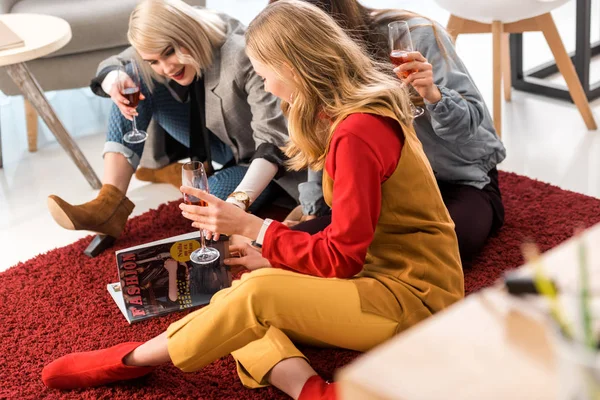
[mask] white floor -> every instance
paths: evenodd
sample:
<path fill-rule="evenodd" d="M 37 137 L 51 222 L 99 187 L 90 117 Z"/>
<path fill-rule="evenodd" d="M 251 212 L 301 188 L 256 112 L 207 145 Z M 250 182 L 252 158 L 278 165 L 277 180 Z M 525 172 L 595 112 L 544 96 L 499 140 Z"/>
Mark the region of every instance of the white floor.
<path fill-rule="evenodd" d="M 28 154 L 22 97 L 6 97 L 0 93 L 0 117 L 4 166 L 0 171 L 0 271 L 54 248 L 64 246 L 89 233 L 63 230 L 54 223 L 46 209 L 46 196 L 56 193 L 72 203 L 85 202 L 95 197 L 95 193 L 44 125 L 40 123 L 39 151 Z M 512 102 L 504 104 L 504 124 L 503 139 L 509 155 L 499 168 L 522 174 L 591 196 L 600 197 L 600 131 L 588 131 L 575 106 L 570 103 L 515 91 Z M 103 170 L 101 154 L 110 100 L 96 98 L 88 89 L 47 93 L 58 114 L 100 177 Z M 490 107 L 492 91 L 491 42 L 490 35 L 465 35 L 458 38 L 457 49 Z M 178 190 L 168 185 L 150 185 L 133 180 L 128 196 L 136 205 L 134 216 L 165 202 L 179 197 Z M 363 4 L 379 8 L 403 6 L 407 9 L 424 14 L 445 25 L 449 15 L 431 0 L 409 0 L 402 2 L 387 0 L 364 0 Z M 247 24 L 267 2 L 267 0 L 208 0 L 208 6 L 229 13 Z M 574 49 L 575 2 L 570 2 L 553 13 L 566 46 L 570 50 Z M 541 35 L 533 33 L 525 36 L 526 69 L 552 58 Z M 593 3 L 592 41 L 600 39 L 600 0 Z M 592 64 L 592 81 L 600 81 L 600 59 Z M 592 103 L 596 119 L 600 124 L 600 99 Z"/>

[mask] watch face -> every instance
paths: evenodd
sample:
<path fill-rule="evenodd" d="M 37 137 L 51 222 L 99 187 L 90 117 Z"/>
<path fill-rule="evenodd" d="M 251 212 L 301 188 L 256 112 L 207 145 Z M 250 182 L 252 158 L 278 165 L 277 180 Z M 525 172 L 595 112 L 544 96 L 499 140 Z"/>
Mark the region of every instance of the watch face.
<path fill-rule="evenodd" d="M 248 200 L 249 198 L 247 194 L 239 192 L 240 193 L 235 193 L 235 197 L 234 198 L 239 201 L 241 201 L 243 202 Z"/>

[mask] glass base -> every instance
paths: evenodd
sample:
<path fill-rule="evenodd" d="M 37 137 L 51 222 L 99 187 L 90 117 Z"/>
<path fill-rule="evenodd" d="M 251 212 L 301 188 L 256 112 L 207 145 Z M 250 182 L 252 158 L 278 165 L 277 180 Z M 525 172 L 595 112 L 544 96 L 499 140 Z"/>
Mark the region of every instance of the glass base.
<path fill-rule="evenodd" d="M 190 254 L 190 260 L 197 264 L 206 264 L 211 263 L 218 259 L 220 255 L 219 251 L 211 247 L 207 247 L 203 248 L 199 248 Z"/>
<path fill-rule="evenodd" d="M 418 106 L 413 106 L 412 109 L 412 113 L 414 118 L 417 118 L 423 115 L 424 114 L 424 110 L 422 107 Z"/>
<path fill-rule="evenodd" d="M 131 131 L 127 133 L 123 136 L 123 141 L 130 144 L 136 144 L 144 142 L 147 138 L 147 133 L 143 131 L 135 130 L 137 131 Z"/>

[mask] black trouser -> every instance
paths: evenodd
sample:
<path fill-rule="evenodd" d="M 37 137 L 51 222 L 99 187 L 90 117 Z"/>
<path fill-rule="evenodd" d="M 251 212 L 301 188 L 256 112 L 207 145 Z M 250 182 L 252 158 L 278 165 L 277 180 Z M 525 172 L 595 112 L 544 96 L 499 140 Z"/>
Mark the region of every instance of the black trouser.
<path fill-rule="evenodd" d="M 301 231 L 309 233 L 313 235 L 325 229 L 329 225 L 331 224 L 331 214 L 326 216 L 318 217 L 314 219 L 303 222 L 296 225 L 291 228 L 293 230 Z"/>
<path fill-rule="evenodd" d="M 455 225 L 461 259 L 464 267 L 469 267 L 475 257 L 483 248 L 487 239 L 501 227 L 504 221 L 504 209 L 498 183 L 498 171 L 494 168 L 488 174 L 491 181 L 486 187 L 480 189 L 470 186 L 438 181 L 443 200 Z"/>
<path fill-rule="evenodd" d="M 495 167 L 488 174 L 491 181 L 485 188 L 479 189 L 472 186 L 442 182 L 438 183 L 443 200 L 455 225 L 461 259 L 464 267 L 469 267 L 473 259 L 482 249 L 488 237 L 499 229 L 504 221 L 504 209 L 498 184 L 498 173 Z M 297 225 L 291 229 L 303 231 L 314 234 L 324 229 L 331 223 L 331 216 L 329 215 L 304 222 Z"/>

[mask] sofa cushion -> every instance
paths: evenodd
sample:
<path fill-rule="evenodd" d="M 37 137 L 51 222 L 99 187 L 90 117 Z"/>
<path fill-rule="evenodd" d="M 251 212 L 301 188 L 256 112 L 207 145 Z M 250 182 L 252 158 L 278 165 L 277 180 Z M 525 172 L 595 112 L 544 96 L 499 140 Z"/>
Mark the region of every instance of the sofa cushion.
<path fill-rule="evenodd" d="M 129 17 L 138 0 L 17 0 L 11 10 L 11 13 L 32 13 L 52 15 L 65 19 L 71 25 L 72 39 L 65 47 L 49 56 L 65 55 L 117 47 L 129 44 L 126 37 Z M 185 0 L 188 4 L 197 5 L 204 5 L 204 0 Z"/>

